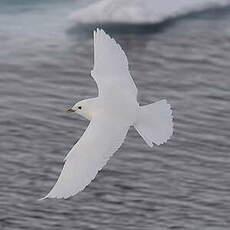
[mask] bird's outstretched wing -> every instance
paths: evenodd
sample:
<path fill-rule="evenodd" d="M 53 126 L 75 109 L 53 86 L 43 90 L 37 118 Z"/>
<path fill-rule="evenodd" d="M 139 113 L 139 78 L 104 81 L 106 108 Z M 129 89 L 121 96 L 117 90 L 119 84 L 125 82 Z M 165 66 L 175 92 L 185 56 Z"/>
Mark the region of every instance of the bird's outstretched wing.
<path fill-rule="evenodd" d="M 99 96 L 108 96 L 112 93 L 116 97 L 122 96 L 122 92 L 128 92 L 129 95 L 137 97 L 137 89 L 133 80 L 129 72 L 128 61 L 126 56 L 119 44 L 102 30 L 98 29 L 94 33 L 94 67 L 91 73 L 92 76 L 96 82 L 98 87 L 99 92 Z"/>
<path fill-rule="evenodd" d="M 128 124 L 122 123 L 113 119 L 102 116 L 92 120 L 81 138 L 70 151 L 65 160 L 65 163 L 62 171 L 56 183 L 50 192 L 42 199 L 49 198 L 67 198 L 74 195 L 85 188 L 95 177 L 99 170 L 104 166 L 115 151 L 120 147 L 124 140 L 126 135 L 129 128 Z"/>

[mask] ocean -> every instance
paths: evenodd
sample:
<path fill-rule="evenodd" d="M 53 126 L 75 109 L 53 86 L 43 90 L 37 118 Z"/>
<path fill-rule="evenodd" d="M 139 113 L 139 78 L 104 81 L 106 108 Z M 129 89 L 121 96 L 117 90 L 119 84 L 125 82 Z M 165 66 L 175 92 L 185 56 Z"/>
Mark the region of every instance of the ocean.
<path fill-rule="evenodd" d="M 97 95 L 96 85 L 90 75 L 93 64 L 93 38 L 91 28 L 79 29 L 75 22 L 68 17 L 85 5 L 91 5 L 92 1 L 58 0 L 38 1 L 30 0 L 1 0 L 0 5 L 0 183 L 0 230 L 73 230 L 77 229 L 90 230 L 181 230 L 226 230 L 230 228 L 230 117 L 230 65 L 230 5 L 203 8 L 200 12 L 191 10 L 172 15 L 168 12 L 160 21 L 146 25 L 127 24 L 119 30 L 120 24 L 106 25 L 105 29 L 120 43 L 127 55 L 131 73 L 138 89 L 138 101 L 143 105 L 165 98 L 172 105 L 175 125 L 174 135 L 166 144 L 149 148 L 132 127 L 124 143 L 90 185 L 82 192 L 68 200 L 52 200 L 37 201 L 49 191 L 56 181 L 63 166 L 64 157 L 86 129 L 88 122 L 79 116 L 66 114 L 65 110 L 79 100 Z"/>

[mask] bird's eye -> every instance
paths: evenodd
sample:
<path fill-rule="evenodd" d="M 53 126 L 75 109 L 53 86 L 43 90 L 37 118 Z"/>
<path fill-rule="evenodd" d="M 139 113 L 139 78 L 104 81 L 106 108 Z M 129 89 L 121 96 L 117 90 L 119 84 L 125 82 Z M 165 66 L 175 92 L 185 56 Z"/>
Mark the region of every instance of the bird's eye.
<path fill-rule="evenodd" d="M 77 106 L 79 107 L 77 108 L 81 110 L 83 108 L 81 106 Z"/>

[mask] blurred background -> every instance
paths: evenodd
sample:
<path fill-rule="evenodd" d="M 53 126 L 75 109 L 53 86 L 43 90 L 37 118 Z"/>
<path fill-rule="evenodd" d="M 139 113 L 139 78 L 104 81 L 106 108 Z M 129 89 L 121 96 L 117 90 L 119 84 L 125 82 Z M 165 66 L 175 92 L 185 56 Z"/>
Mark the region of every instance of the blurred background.
<path fill-rule="evenodd" d="M 125 230 L 181 230 L 228 230 L 230 225 L 230 140 L 230 90 L 230 2 L 218 0 L 179 0 L 174 2 L 167 0 L 132 1 L 106 0 L 101 1 L 65 0 L 0 0 L 0 229 L 5 230 L 50 230 L 77 229 L 92 230 L 96 229 Z M 79 100 L 97 95 L 96 85 L 90 75 L 93 64 L 93 42 L 92 29 L 98 26 L 103 28 L 119 42 L 128 56 L 131 73 L 139 90 L 138 100 L 142 104 L 150 103 L 166 97 L 174 110 L 175 133 L 167 144 L 150 149 L 133 128 L 129 131 L 126 141 L 92 183 L 82 192 L 68 200 L 38 200 L 48 192 L 56 181 L 62 168 L 64 157 L 86 129 L 88 122 L 79 116 L 66 114 L 65 110 Z"/>

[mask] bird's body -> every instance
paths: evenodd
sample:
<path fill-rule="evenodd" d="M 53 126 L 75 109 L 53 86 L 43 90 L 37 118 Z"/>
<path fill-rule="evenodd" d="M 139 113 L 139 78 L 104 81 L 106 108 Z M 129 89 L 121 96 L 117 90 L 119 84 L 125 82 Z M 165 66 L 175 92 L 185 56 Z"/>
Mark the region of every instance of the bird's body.
<path fill-rule="evenodd" d="M 99 96 L 95 98 L 83 100 L 83 102 L 86 101 L 89 103 L 89 117 L 85 116 L 84 117 L 90 121 L 93 117 L 100 116 L 100 114 L 106 115 L 111 117 L 115 117 L 117 119 L 121 121 L 127 122 L 131 125 L 133 125 L 135 121 L 139 107 L 139 105 L 136 99 L 137 98 L 133 98 L 129 95 L 124 93 L 121 100 L 117 100 L 112 103 L 111 102 L 108 98 L 105 98 L 101 96 Z M 121 112 L 122 109 L 122 114 Z"/>
<path fill-rule="evenodd" d="M 65 164 L 57 182 L 53 188 L 45 198 L 67 198 L 74 195 L 85 188 L 95 177 L 98 171 L 102 169 L 112 155 L 122 144 L 130 127 L 134 126 L 138 132 L 149 146 L 153 147 L 153 142 L 158 145 L 167 141 L 173 133 L 172 113 L 170 107 L 166 100 L 162 100 L 146 106 L 139 106 L 137 99 L 137 89 L 133 80 L 129 72 L 127 58 L 121 47 L 102 30 L 98 30 L 94 32 L 94 68 L 91 73 L 98 86 L 98 95 L 96 98 L 86 99 L 75 104 L 69 111 L 77 113 L 90 121 L 89 126 L 81 138 L 75 145 L 68 154 L 65 159 Z"/>

